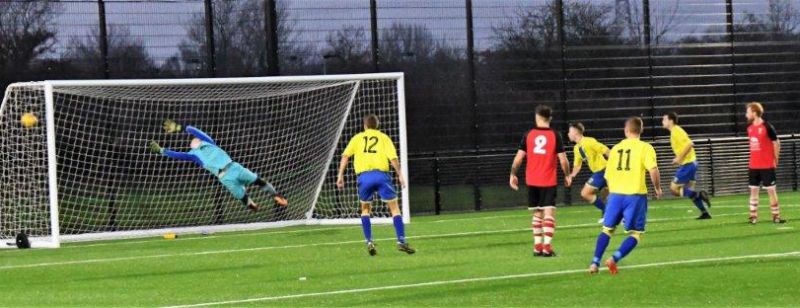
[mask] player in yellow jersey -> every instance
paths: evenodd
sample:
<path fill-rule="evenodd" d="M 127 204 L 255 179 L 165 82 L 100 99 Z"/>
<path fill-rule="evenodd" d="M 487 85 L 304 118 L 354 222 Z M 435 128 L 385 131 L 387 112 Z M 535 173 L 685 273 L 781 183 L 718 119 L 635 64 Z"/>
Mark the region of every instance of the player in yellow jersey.
<path fill-rule="evenodd" d="M 661 197 L 660 177 L 655 149 L 651 145 L 639 139 L 643 129 L 643 120 L 638 117 L 632 117 L 626 121 L 624 130 L 626 138 L 611 149 L 605 176 L 608 183 L 610 193 L 604 216 L 603 230 L 598 237 L 594 257 L 589 269 L 590 273 L 597 273 L 600 261 L 618 224 L 623 220 L 626 233 L 630 234 L 623 242 L 617 251 L 605 262 L 611 274 L 617 274 L 617 263 L 634 249 L 640 240 L 642 234 L 645 230 L 647 211 L 647 195 L 648 191 L 645 178 L 648 173 L 655 189 L 656 199 Z"/>
<path fill-rule="evenodd" d="M 607 188 L 607 184 L 604 177 L 607 160 L 609 153 L 609 148 L 594 138 L 584 136 L 585 128 L 582 123 L 571 123 L 569 126 L 568 138 L 575 143 L 573 154 L 574 156 L 573 170 L 569 177 L 574 178 L 579 174 L 584 161 L 588 166 L 592 175 L 584 186 L 581 191 L 581 197 L 588 202 L 594 204 L 603 214 L 605 210 L 605 205 L 602 196 L 597 194 Z M 604 222 L 601 217 L 599 223 Z"/>
<path fill-rule="evenodd" d="M 669 112 L 662 117 L 662 127 L 670 131 L 670 143 L 675 156 L 672 162 L 677 168 L 676 173 L 670 186 L 671 192 L 676 196 L 682 196 L 690 199 L 702 214 L 696 219 L 712 219 L 706 207 L 711 207 L 710 200 L 706 191 L 695 191 L 696 177 L 698 166 L 693 142 L 683 128 L 678 125 L 678 115 L 674 112 Z"/>
<path fill-rule="evenodd" d="M 410 247 L 406 241 L 403 221 L 398 202 L 397 194 L 395 190 L 389 168 L 390 162 L 396 174 L 398 182 L 401 189 L 405 186 L 404 178 L 400 166 L 396 149 L 390 137 L 378 130 L 379 121 L 377 115 L 368 115 L 363 119 L 364 131 L 352 137 L 343 153 L 338 172 L 337 187 L 341 190 L 344 186 L 344 173 L 348 165 L 350 157 L 354 157 L 354 166 L 355 172 L 358 176 L 357 184 L 359 197 L 361 202 L 361 215 L 362 227 L 367 244 L 368 253 L 374 257 L 377 252 L 372 240 L 370 216 L 372 202 L 375 193 L 379 194 L 380 198 L 387 204 L 393 217 L 393 222 L 397 237 L 398 250 L 411 254 L 416 252 Z"/>

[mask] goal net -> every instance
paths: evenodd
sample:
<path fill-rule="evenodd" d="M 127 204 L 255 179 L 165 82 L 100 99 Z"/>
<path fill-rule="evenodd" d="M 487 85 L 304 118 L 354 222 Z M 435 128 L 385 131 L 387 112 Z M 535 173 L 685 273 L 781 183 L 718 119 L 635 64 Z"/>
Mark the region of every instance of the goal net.
<path fill-rule="evenodd" d="M 352 136 L 363 130 L 361 118 L 371 112 L 380 116 L 382 129 L 398 146 L 402 166 L 406 167 L 403 73 L 355 75 L 204 79 L 51 81 L 13 84 L 6 89 L 0 112 L 0 236 L 4 247 L 19 233 L 28 234 L 34 247 L 58 247 L 61 242 L 152 236 L 168 232 L 191 233 L 246 230 L 304 224 L 344 224 L 360 222 L 355 176 L 351 165 L 347 173 L 345 190 L 337 190 L 335 183 L 340 154 Z M 194 126 L 208 133 L 233 159 L 274 185 L 289 201 L 288 207 L 279 207 L 264 193 L 252 186 L 247 193 L 262 209 L 252 213 L 228 192 L 215 176 L 190 162 L 175 160 L 148 151 L 149 139 L 176 151 L 188 151 L 191 136 L 183 132 L 168 134 L 160 127 L 165 119 L 173 119 L 179 123 Z M 390 221 L 389 212 L 383 204 L 375 203 L 373 216 L 378 223 Z M 408 188 L 399 192 L 405 221 L 409 221 Z M 32 113 L 38 121 L 32 125 L 30 117 L 23 121 L 22 116 Z"/>

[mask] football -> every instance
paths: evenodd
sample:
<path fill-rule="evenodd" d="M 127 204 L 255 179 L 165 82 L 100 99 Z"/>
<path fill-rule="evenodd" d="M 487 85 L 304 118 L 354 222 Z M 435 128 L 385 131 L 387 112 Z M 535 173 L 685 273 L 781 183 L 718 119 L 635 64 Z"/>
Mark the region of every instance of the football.
<path fill-rule="evenodd" d="M 22 126 L 26 128 L 31 128 L 37 125 L 38 123 L 38 119 L 35 115 L 34 113 L 30 112 L 23 114 L 20 121 L 21 121 Z"/>

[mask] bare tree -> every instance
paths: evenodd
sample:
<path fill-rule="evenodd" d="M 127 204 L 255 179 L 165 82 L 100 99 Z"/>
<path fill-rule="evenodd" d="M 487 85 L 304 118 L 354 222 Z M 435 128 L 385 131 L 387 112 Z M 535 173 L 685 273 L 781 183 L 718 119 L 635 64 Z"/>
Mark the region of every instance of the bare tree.
<path fill-rule="evenodd" d="M 264 0 L 243 0 L 239 1 L 215 1 L 213 7 L 214 47 L 218 76 L 246 76 L 265 75 L 267 70 L 266 53 L 266 39 L 264 23 Z M 179 53 L 169 63 L 172 68 L 179 66 L 186 73 L 192 75 L 203 74 L 207 66 L 205 18 L 204 14 L 196 14 L 193 23 L 187 28 L 188 38 L 179 44 Z M 279 3 L 277 10 L 278 27 L 277 31 L 279 44 L 278 49 L 282 67 L 301 65 L 308 60 L 307 54 L 311 53 L 311 48 L 307 45 L 300 42 L 295 24 L 291 22 L 289 12 Z"/>
<path fill-rule="evenodd" d="M 17 79 L 24 75 L 30 66 L 32 61 L 53 50 L 56 32 L 52 26 L 52 22 L 58 6 L 50 0 L 42 1 L 4 1 L 0 2 L 0 80 L 10 80 Z"/>
<path fill-rule="evenodd" d="M 142 40 L 132 35 L 127 27 L 118 25 L 108 25 L 107 38 L 109 68 L 111 77 L 116 78 L 134 78 L 151 77 L 157 73 L 157 69 Z M 88 36 L 81 38 L 73 38 L 67 44 L 67 50 L 63 57 L 71 62 L 78 76 L 87 77 L 102 77 L 103 60 L 100 48 L 101 37 L 99 29 L 93 28 Z"/>

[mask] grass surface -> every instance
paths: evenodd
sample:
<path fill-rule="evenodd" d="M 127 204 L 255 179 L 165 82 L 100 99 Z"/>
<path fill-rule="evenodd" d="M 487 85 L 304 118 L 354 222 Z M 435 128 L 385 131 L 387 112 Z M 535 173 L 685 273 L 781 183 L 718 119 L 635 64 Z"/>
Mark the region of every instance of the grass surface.
<path fill-rule="evenodd" d="M 714 198 L 713 220 L 695 222 L 696 210 L 687 200 L 651 201 L 647 232 L 639 246 L 622 263 L 620 275 L 610 276 L 606 271 L 591 277 L 586 272 L 600 227 L 596 222 L 600 213 L 591 206 L 577 206 L 560 209 L 554 245 L 560 256 L 549 259 L 531 257 L 530 213 L 520 210 L 413 217 L 407 228 L 410 242 L 419 252 L 411 256 L 395 251 L 392 226 L 374 226 L 379 255 L 370 258 L 365 251 L 359 226 L 310 226 L 180 238 L 176 240 L 148 239 L 67 244 L 56 250 L 0 250 L 0 306 L 163 306 L 233 301 L 222 306 L 651 306 L 796 306 L 800 301 L 797 285 L 800 275 L 800 193 L 782 193 L 783 216 L 790 222 L 779 227 L 768 222 L 769 209 L 763 196 L 761 210 L 762 222 L 754 226 L 747 224 L 747 196 Z M 619 231 L 605 256 L 616 250 L 624 235 Z"/>

